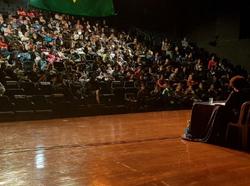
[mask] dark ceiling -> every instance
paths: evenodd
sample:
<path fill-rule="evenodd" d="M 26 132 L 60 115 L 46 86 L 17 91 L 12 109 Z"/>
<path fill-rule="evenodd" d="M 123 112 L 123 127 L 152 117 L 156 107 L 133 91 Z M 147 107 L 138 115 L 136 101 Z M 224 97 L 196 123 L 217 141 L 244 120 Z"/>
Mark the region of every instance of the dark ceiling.
<path fill-rule="evenodd" d="M 117 20 L 119 20 L 119 23 L 125 25 L 134 25 L 142 28 L 155 30 L 168 31 L 170 27 L 180 30 L 190 29 L 194 25 L 200 24 L 214 19 L 218 16 L 226 14 L 235 14 L 241 11 L 242 7 L 246 7 L 247 5 L 241 6 L 240 1 L 234 1 L 234 2 L 226 0 L 191 0 L 187 1 L 179 0 L 114 0 L 114 3 L 117 14 Z"/>

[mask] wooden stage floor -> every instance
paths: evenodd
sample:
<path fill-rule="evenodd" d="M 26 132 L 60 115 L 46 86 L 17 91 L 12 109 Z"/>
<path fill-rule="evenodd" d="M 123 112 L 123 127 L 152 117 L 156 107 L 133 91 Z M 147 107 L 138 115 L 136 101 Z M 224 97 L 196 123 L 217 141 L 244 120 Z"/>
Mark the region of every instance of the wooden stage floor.
<path fill-rule="evenodd" d="M 184 141 L 180 138 L 187 121 L 190 117 L 190 109 L 181 111 L 173 111 L 104 116 L 60 119 L 9 123 L 0 123 L 0 186 L 180 186 L 193 185 L 197 186 L 240 185 L 250 185 L 250 155 L 247 153 L 202 143 Z"/>

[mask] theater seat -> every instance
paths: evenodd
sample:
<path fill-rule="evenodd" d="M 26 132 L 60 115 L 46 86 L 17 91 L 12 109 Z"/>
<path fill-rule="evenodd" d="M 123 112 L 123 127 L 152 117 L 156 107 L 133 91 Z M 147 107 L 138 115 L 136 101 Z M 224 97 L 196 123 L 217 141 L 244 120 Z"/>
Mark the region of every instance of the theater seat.
<path fill-rule="evenodd" d="M 112 81 L 111 86 L 112 89 L 120 88 L 124 88 L 124 86 L 123 82 L 119 81 Z"/>
<path fill-rule="evenodd" d="M 135 82 L 133 81 L 125 81 L 124 84 L 124 88 L 135 88 Z"/>
<path fill-rule="evenodd" d="M 229 139 L 229 131 L 233 128 L 237 129 L 238 130 L 238 134 L 239 140 L 240 141 L 243 148 L 243 149 L 247 149 L 247 148 L 249 144 L 249 137 L 250 119 L 250 101 L 243 103 L 241 107 L 239 119 L 237 123 L 234 123 L 230 122 L 227 127 L 225 139 L 227 143 Z"/>
<path fill-rule="evenodd" d="M 0 119 L 1 121 L 8 120 L 12 120 L 14 118 L 14 114 L 15 114 L 13 110 L 13 104 L 12 104 L 7 96 L 0 96 Z"/>
<path fill-rule="evenodd" d="M 39 85 L 39 93 L 42 95 L 51 95 L 53 91 L 53 90 L 52 86 L 50 82 L 40 82 Z"/>
<path fill-rule="evenodd" d="M 10 81 L 6 81 L 6 83 L 5 88 L 8 89 L 19 89 L 19 86 L 17 81 L 11 80 Z"/>
<path fill-rule="evenodd" d="M 132 93 L 136 94 L 138 91 L 139 90 L 135 87 L 128 87 L 126 88 L 125 89 L 125 93 L 129 93 L 127 94 Z"/>
<path fill-rule="evenodd" d="M 112 81 L 111 85 L 112 93 L 114 94 L 113 101 L 114 105 L 120 105 L 124 106 L 125 102 L 125 96 L 124 98 L 125 94 L 124 83 L 120 81 Z"/>
<path fill-rule="evenodd" d="M 126 106 L 129 112 L 133 112 L 137 110 L 138 109 L 138 105 L 137 94 L 135 93 L 125 93 L 125 96 Z"/>
<path fill-rule="evenodd" d="M 26 95 L 15 95 L 14 98 L 14 108 L 16 115 L 17 119 L 23 119 L 27 120 L 28 118 L 28 120 L 33 118 L 34 117 L 33 113 L 34 115 L 33 105 L 31 101 L 30 101 Z"/>
<path fill-rule="evenodd" d="M 24 90 L 22 89 L 6 89 L 5 95 L 7 96 L 12 100 L 13 100 L 15 95 L 24 95 Z"/>
<path fill-rule="evenodd" d="M 52 108 L 55 113 L 60 114 L 64 114 L 62 115 L 66 114 L 67 115 L 71 113 L 72 109 L 72 105 L 70 101 L 66 100 L 66 98 L 64 94 L 52 94 L 51 98 L 52 104 Z"/>
<path fill-rule="evenodd" d="M 20 82 L 20 87 L 24 90 L 24 94 L 27 95 L 36 95 L 38 94 L 38 90 L 35 86 L 34 83 L 30 82 Z"/>
<path fill-rule="evenodd" d="M 111 105 L 111 104 L 113 100 L 114 94 L 112 93 L 111 84 L 108 82 L 101 82 L 99 83 L 100 89 L 100 93 L 101 103 L 105 105 Z"/>
<path fill-rule="evenodd" d="M 116 88 L 112 90 L 114 95 L 113 99 L 113 103 L 116 105 L 124 105 L 125 103 L 125 92 L 124 88 Z"/>
<path fill-rule="evenodd" d="M 50 103 L 46 97 L 42 95 L 36 95 L 34 96 L 33 96 L 30 98 L 33 104 L 33 107 L 36 112 L 44 112 L 42 111 L 52 112 L 52 108 Z"/>

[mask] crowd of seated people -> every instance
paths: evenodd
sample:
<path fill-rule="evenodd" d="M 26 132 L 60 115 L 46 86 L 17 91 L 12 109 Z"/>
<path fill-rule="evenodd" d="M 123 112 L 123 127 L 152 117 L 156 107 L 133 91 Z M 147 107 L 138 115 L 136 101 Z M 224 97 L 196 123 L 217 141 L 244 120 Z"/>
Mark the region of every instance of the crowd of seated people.
<path fill-rule="evenodd" d="M 51 93 L 63 93 L 68 100 L 88 100 L 93 96 L 95 104 L 103 104 L 105 95 L 112 96 L 107 99 L 117 105 L 121 100 L 139 104 L 142 108 L 146 105 L 163 107 L 170 106 L 190 106 L 196 100 L 207 100 L 210 96 L 217 100 L 224 100 L 229 94 L 228 82 L 231 77 L 237 74 L 247 76 L 246 71 L 240 67 L 236 67 L 227 61 L 219 59 L 215 54 L 211 54 L 191 43 L 185 38 L 179 42 L 175 42 L 165 39 L 161 44 L 161 48 L 157 50 L 147 47 L 142 41 L 138 41 L 136 37 L 110 27 L 103 21 L 89 21 L 82 18 L 66 15 L 35 10 L 20 10 L 6 17 L 0 15 L 0 95 L 8 95 L 8 81 L 16 81 L 20 89 L 22 84 L 27 83 L 33 84 L 36 90 L 32 94 L 38 94 L 44 84 L 52 87 Z"/>

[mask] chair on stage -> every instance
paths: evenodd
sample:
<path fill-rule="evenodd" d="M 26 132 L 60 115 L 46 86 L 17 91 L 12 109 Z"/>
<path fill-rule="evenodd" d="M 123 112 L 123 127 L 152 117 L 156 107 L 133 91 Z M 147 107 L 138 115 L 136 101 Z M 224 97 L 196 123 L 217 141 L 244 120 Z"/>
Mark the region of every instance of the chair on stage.
<path fill-rule="evenodd" d="M 246 101 L 248 102 L 243 103 L 241 107 L 240 114 L 238 122 L 234 123 L 230 122 L 227 127 L 225 139 L 227 143 L 229 138 L 229 133 L 230 129 L 235 128 L 237 128 L 238 132 L 239 141 L 241 142 L 242 148 L 247 149 L 248 145 L 249 141 L 248 143 L 249 138 L 248 136 L 250 125 L 250 101 Z"/>

